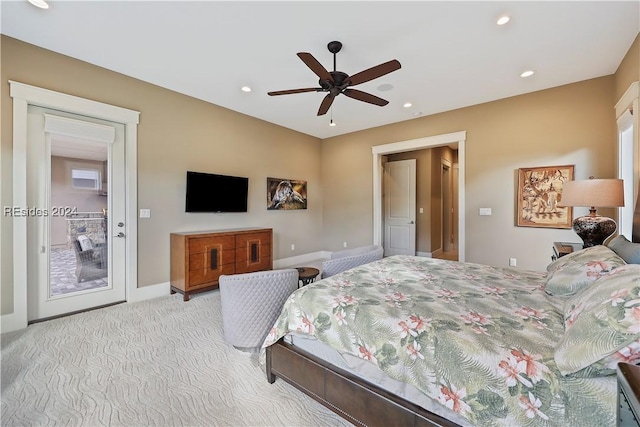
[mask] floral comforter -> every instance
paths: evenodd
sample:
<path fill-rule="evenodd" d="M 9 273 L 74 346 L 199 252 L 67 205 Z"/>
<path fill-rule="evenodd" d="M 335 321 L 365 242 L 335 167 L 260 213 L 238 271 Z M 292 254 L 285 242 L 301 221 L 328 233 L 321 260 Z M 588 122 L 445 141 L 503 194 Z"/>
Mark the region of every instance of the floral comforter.
<path fill-rule="evenodd" d="M 553 361 L 554 347 L 564 332 L 562 300 L 548 295 L 543 290 L 545 275 L 541 273 L 408 256 L 393 256 L 325 279 L 301 288 L 290 296 L 263 347 L 269 346 L 289 332 L 308 334 L 338 350 L 368 360 L 394 379 L 409 383 L 431 398 L 478 426 L 594 426 L 615 425 L 615 377 L 599 378 L 562 377 Z"/>

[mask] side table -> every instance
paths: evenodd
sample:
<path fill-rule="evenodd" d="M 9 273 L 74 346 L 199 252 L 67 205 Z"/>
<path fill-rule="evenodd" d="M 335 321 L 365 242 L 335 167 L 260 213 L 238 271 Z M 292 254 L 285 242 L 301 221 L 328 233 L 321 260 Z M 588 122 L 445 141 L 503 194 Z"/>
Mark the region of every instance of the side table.
<path fill-rule="evenodd" d="M 633 365 L 628 363 L 618 363 L 617 372 L 618 391 L 617 414 L 617 425 L 621 427 L 636 426 L 640 426 L 640 366 Z"/>
<path fill-rule="evenodd" d="M 559 242 L 554 242 L 553 249 L 552 261 L 576 251 L 583 249 L 583 243 Z"/>
<path fill-rule="evenodd" d="M 311 267 L 299 267 L 297 269 L 299 276 L 299 280 L 302 284 L 302 286 L 308 285 L 310 283 L 314 282 L 316 278 L 319 274 L 319 270 L 315 268 Z"/>

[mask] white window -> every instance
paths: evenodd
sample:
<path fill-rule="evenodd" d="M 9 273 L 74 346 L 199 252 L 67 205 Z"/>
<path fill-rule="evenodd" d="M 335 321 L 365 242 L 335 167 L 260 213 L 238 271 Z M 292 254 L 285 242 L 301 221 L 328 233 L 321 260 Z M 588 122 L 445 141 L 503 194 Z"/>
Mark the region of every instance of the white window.
<path fill-rule="evenodd" d="M 71 170 L 72 186 L 75 189 L 80 189 L 99 190 L 101 187 L 101 174 L 99 170 L 91 169 L 75 169 L 75 168 Z"/>

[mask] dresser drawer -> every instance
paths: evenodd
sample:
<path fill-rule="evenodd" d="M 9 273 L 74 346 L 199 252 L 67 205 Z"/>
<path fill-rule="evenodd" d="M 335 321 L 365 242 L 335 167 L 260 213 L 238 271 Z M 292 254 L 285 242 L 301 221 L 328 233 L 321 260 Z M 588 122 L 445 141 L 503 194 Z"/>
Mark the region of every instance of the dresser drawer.
<path fill-rule="evenodd" d="M 233 249 L 235 246 L 235 239 L 233 235 L 225 235 L 221 236 L 204 237 L 196 238 L 189 238 L 189 253 L 194 254 L 206 252 L 209 252 L 211 248 L 215 247 L 219 248 L 223 247 L 226 249 Z"/>

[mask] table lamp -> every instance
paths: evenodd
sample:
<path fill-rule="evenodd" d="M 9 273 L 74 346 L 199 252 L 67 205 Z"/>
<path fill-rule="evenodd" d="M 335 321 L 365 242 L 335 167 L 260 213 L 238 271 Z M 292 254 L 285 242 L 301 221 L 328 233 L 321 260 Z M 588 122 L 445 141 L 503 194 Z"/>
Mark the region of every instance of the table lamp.
<path fill-rule="evenodd" d="M 619 179 L 595 179 L 591 176 L 588 180 L 568 181 L 564 183 L 559 205 L 565 207 L 590 207 L 589 215 L 578 217 L 573 222 L 573 229 L 583 241 L 583 248 L 600 245 L 616 231 L 617 225 L 613 219 L 596 214 L 596 207 L 624 207 L 623 181 Z"/>

